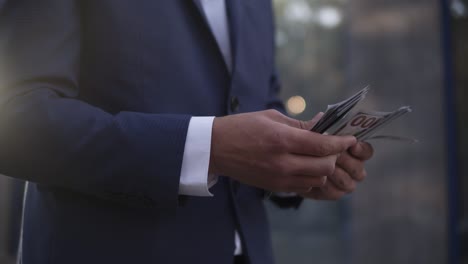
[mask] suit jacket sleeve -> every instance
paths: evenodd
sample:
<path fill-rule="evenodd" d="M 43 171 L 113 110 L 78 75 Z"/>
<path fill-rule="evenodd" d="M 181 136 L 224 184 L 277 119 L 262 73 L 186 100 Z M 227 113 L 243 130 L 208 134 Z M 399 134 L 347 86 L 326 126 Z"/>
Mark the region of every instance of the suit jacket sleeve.
<path fill-rule="evenodd" d="M 178 115 L 166 115 L 132 112 L 109 113 L 79 99 L 80 26 L 78 1 L 64 0 L 44 0 L 0 1 L 0 172 L 16 178 L 54 187 L 68 188 L 76 191 L 131 204 L 170 209 L 177 205 L 179 179 L 186 134 L 190 116 Z"/>

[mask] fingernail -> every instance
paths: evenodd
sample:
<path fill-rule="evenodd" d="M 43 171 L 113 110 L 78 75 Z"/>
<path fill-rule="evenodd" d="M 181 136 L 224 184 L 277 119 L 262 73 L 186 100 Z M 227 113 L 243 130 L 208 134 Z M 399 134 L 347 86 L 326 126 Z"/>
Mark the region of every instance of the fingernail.
<path fill-rule="evenodd" d="M 324 176 L 322 180 L 322 185 L 323 187 L 326 183 L 327 181 L 327 176 Z"/>

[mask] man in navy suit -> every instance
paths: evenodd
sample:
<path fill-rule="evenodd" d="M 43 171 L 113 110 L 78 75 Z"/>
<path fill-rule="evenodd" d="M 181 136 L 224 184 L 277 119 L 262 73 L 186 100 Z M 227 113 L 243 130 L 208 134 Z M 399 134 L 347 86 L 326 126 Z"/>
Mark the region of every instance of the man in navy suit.
<path fill-rule="evenodd" d="M 304 122 L 286 117 L 277 96 L 279 85 L 274 66 L 274 27 L 270 0 L 188 0 L 134 1 L 112 0 L 87 1 L 61 0 L 2 0 L 0 6 L 0 173 L 30 182 L 26 190 L 20 259 L 24 264 L 78 263 L 273 263 L 268 226 L 263 205 L 265 191 L 296 193 L 289 197 L 272 196 L 273 200 L 282 207 L 298 207 L 303 197 L 317 199 L 337 199 L 355 188 L 356 183 L 365 177 L 364 162 L 372 156 L 372 147 L 351 137 L 324 136 L 308 131 L 316 120 Z"/>

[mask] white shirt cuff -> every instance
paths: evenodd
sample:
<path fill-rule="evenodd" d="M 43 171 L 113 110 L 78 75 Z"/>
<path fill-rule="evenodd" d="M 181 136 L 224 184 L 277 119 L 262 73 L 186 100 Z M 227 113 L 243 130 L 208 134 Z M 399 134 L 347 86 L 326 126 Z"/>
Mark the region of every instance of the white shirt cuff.
<path fill-rule="evenodd" d="M 186 139 L 183 157 L 179 187 L 179 195 L 200 196 L 214 196 L 208 189 L 216 183 L 217 177 L 208 173 L 210 157 L 212 129 L 214 117 L 192 117 L 189 123 Z"/>

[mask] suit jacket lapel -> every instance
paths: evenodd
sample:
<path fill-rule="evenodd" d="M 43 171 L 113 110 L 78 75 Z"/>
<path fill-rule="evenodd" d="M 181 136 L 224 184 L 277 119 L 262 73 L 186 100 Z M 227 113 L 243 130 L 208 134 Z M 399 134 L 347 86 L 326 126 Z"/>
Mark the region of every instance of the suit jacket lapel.
<path fill-rule="evenodd" d="M 202 16 L 205 20 L 205 22 L 207 22 L 206 17 L 204 13 L 202 5 L 200 1 L 201 0 L 192 0 L 192 1 L 198 10 L 198 11 Z M 208 24 L 207 25 L 208 27 Z"/>
<path fill-rule="evenodd" d="M 226 69 L 230 74 L 234 72 L 235 67 L 237 59 L 236 58 L 237 42 L 238 38 L 237 33 L 238 27 L 239 29 L 238 20 L 239 8 L 236 2 L 241 0 L 226 0 L 227 13 L 228 19 L 228 23 L 230 32 L 230 36 L 232 60 L 232 71 L 231 73 L 226 65 Z M 194 4 L 199 14 L 203 20 L 205 26 L 209 33 L 210 37 L 215 43 L 217 48 L 218 54 L 222 60 L 225 60 L 223 56 L 216 39 L 211 29 L 204 11 L 200 0 L 191 0 Z"/>
<path fill-rule="evenodd" d="M 230 32 L 231 49 L 232 59 L 232 72 L 234 75 L 239 57 L 239 46 L 242 36 L 240 32 L 242 28 L 241 22 L 242 22 L 241 17 L 242 13 L 240 9 L 240 2 L 243 0 L 226 0 L 227 12 L 229 22 Z"/>

